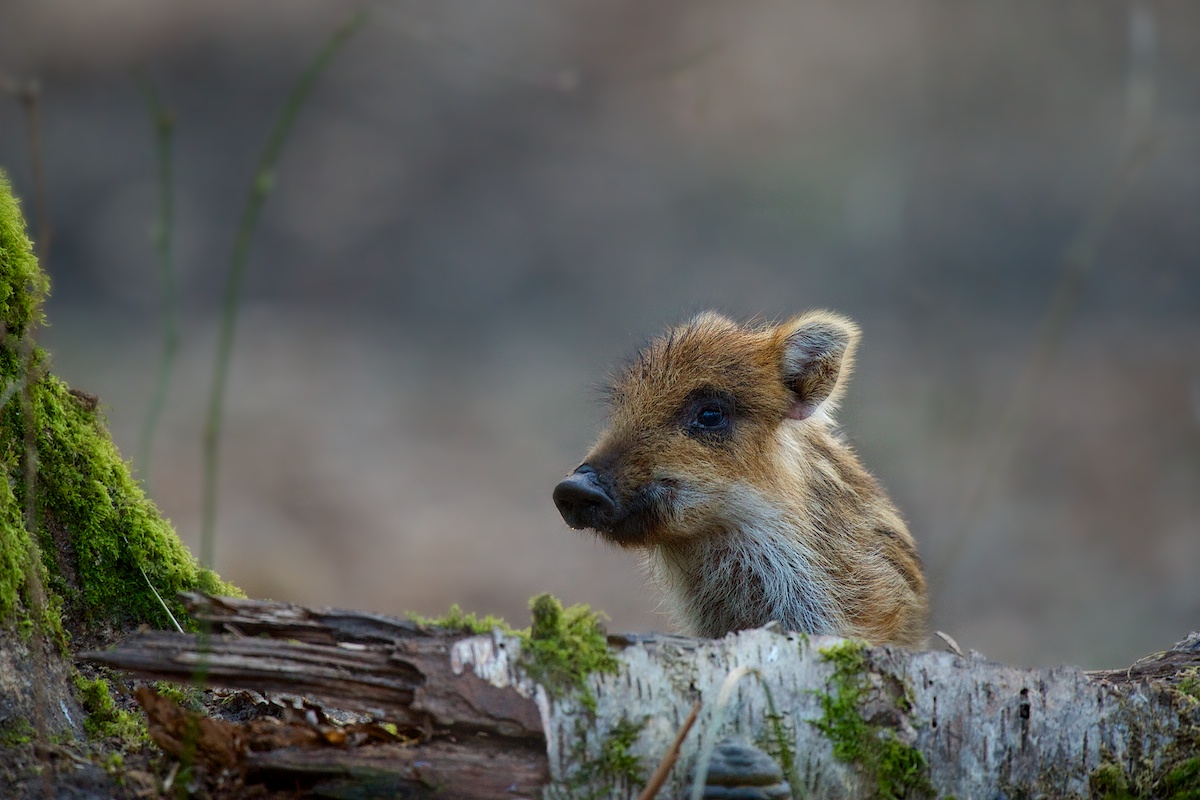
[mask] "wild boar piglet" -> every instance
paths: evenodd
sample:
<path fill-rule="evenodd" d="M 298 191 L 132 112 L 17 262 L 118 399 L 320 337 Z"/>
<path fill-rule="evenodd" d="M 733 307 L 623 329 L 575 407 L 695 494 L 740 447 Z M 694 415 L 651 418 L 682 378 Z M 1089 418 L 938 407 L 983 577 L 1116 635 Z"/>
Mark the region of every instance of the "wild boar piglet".
<path fill-rule="evenodd" d="M 777 621 L 787 630 L 857 637 L 873 642 L 920 646 L 925 639 L 926 589 L 915 544 L 895 507 L 840 433 L 832 417 L 851 368 L 859 331 L 851 319 L 817 310 L 776 325 L 742 325 L 713 312 L 703 313 L 655 340 L 615 376 L 610 389 L 610 423 L 581 465 L 554 488 L 553 500 L 569 527 L 593 530 L 620 547 L 645 549 L 651 575 L 666 592 L 670 609 L 686 632 L 708 638 Z"/>

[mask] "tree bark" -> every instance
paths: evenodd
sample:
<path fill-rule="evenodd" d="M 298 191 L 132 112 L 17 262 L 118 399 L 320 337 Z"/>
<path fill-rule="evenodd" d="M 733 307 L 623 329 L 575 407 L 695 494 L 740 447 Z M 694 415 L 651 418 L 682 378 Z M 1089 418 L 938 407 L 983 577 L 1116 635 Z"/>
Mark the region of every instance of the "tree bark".
<path fill-rule="evenodd" d="M 397 723 L 409 739 L 348 746 L 343 735 L 318 745 L 280 737 L 277 747 L 245 745 L 233 763 L 246 775 L 332 780 L 442 796 L 536 796 L 549 783 L 562 795 L 634 797 L 669 748 L 695 701 L 702 702 L 699 718 L 660 796 L 686 797 L 701 746 L 731 734 L 758 742 L 784 765 L 794 796 L 836 798 L 915 795 L 963 798 L 1109 796 L 1120 790 L 1148 796 L 1200 790 L 1200 635 L 1123 670 L 1091 673 L 1075 668 L 1019 669 L 969 655 L 850 645 L 839 639 L 753 629 L 712 641 L 665 635 L 609 636 L 620 669 L 589 677 L 594 712 L 579 694 L 554 695 L 528 679 L 520 668 L 520 638 L 496 631 L 482 636 L 433 629 L 376 615 L 304 608 L 280 603 L 192 596 L 192 614 L 212 624 L 211 638 L 142 632 L 110 651 L 84 657 L 141 676 L 189 683 L 201 675 L 208 685 L 302 695 Z M 897 777 L 895 758 L 917 752 L 907 777 Z M 169 724 L 150 701 L 151 732 Z"/>

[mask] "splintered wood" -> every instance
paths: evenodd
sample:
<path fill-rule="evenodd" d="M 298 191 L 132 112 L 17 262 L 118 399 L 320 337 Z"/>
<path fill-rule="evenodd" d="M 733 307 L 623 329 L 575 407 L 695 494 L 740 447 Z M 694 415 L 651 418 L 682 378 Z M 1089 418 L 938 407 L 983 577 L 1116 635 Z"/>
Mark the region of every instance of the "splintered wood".
<path fill-rule="evenodd" d="M 888 793 L 973 798 L 1026 795 L 1088 796 L 1098 774 L 1152 794 L 1187 778 L 1189 764 L 1200 766 L 1200 635 L 1123 670 L 1092 673 L 1069 667 L 1040 670 L 1011 668 L 973 655 L 861 647 L 840 640 L 754 629 L 713 641 L 654 635 L 611 636 L 620 671 L 588 678 L 593 705 L 576 694 L 553 695 L 524 675 L 519 665 L 520 639 L 497 632 L 479 637 L 375 615 L 246 600 L 191 597 L 192 613 L 212 628 L 209 636 L 139 633 L 112 650 L 85 658 L 142 677 L 305 697 L 365 716 L 350 724 L 335 725 L 320 713 L 285 721 L 258 719 L 236 724 L 188 712 L 145 688 L 137 693 L 155 740 L 167 753 L 248 782 L 263 781 L 343 796 L 540 797 L 549 785 L 565 796 L 637 797 L 668 753 L 693 705 L 700 703 L 694 732 L 683 741 L 659 797 L 687 796 L 700 747 L 730 735 L 756 742 L 782 765 L 797 796 L 846 798 Z M 889 742 L 886 758 L 904 757 L 908 784 L 887 786 L 889 763 L 872 742 Z M 716 701 L 723 685 L 735 669 L 743 678 L 727 689 L 725 708 Z"/>
<path fill-rule="evenodd" d="M 411 791 L 412 787 L 453 789 L 453 797 L 477 798 L 534 794 L 548 779 L 543 759 L 540 765 L 536 748 L 483 741 L 463 744 L 449 739 L 420 744 L 420 738 L 409 738 L 386 725 L 374 722 L 345 725 L 322 724 L 316 721 L 283 721 L 269 716 L 238 724 L 186 710 L 148 687 L 140 687 L 134 695 L 147 715 L 149 735 L 161 749 L 182 761 L 216 771 L 232 772 L 251 782 L 286 781 L 312 784 L 328 794 L 340 787 L 369 787 L 372 794 Z"/>
<path fill-rule="evenodd" d="M 505 652 L 506 643 L 374 615 L 236 599 L 189 596 L 190 611 L 213 630 L 205 637 L 159 632 L 142 632 L 111 651 L 89 654 L 87 658 L 146 678 L 316 699 L 327 707 L 370 715 L 373 722 L 333 725 L 318 708 L 285 722 L 269 717 L 236 724 L 185 710 L 145 686 L 134 694 L 147 715 L 150 734 L 159 747 L 177 758 L 251 782 L 292 783 L 336 794 L 349 785 L 372 796 L 419 796 L 437 789 L 462 798 L 538 796 L 550 778 L 540 714 L 533 696 L 536 687 L 516 674 Z M 471 666 L 484 657 L 489 661 L 485 679 Z"/>

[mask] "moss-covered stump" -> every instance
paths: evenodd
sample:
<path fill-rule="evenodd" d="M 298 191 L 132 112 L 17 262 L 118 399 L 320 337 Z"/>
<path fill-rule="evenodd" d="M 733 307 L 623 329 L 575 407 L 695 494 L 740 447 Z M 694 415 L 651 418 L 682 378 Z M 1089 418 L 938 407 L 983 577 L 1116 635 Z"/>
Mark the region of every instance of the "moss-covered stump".
<path fill-rule="evenodd" d="M 0 488 L 0 617 L 10 624 L 28 619 L 31 545 L 26 518 L 29 485 L 35 486 L 34 513 L 44 581 L 51 607 L 61 611 L 62 627 L 73 637 L 104 635 L 145 624 L 161 628 L 171 622 L 155 593 L 165 599 L 177 617 L 187 618 L 175 595 L 186 590 L 236 595 L 236 591 L 198 563 L 132 477 L 103 424 L 95 398 L 72 390 L 44 369 L 48 359 L 27 337 L 42 319 L 40 305 L 49 283 L 39 268 L 16 201 L 4 175 L 0 171 L 0 321 L 5 335 L 0 343 L 0 374 L 6 402 L 0 410 L 0 454 L 9 478 Z M 32 417 L 35 437 L 27 439 L 26 414 Z M 31 454 L 37 466 L 35 475 L 27 474 L 26 463 Z"/>
<path fill-rule="evenodd" d="M 109 729 L 91 724 L 88 712 L 99 691 L 95 684 L 78 681 L 69 655 L 76 648 L 101 644 L 139 626 L 164 627 L 172 624 L 166 606 L 183 625 L 191 624 L 176 594 L 196 590 L 226 594 L 238 591 L 198 564 L 134 479 L 110 438 L 94 397 L 72 390 L 48 371 L 49 358 L 32 340 L 43 317 L 40 305 L 48 290 L 48 279 L 38 266 L 20 209 L 5 175 L 0 171 L 0 454 L 8 479 L 0 484 L 0 750 L 25 747 L 36 735 L 59 741 Z M 21 759 L 8 757 L 0 762 L 9 766 Z M 0 773 L 0 787 L 13 776 Z"/>

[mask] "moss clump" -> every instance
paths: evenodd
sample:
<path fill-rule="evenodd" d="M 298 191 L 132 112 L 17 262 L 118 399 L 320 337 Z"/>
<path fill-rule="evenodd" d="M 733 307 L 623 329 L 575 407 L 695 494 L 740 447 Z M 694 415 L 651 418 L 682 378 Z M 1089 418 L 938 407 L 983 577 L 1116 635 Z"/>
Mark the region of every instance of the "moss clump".
<path fill-rule="evenodd" d="M 20 746 L 32 742 L 35 735 L 35 731 L 30 721 L 24 718 L 6 720 L 0 727 L 0 748 L 8 748 Z"/>
<path fill-rule="evenodd" d="M 812 723 L 832 741 L 834 756 L 842 761 L 855 764 L 877 782 L 875 796 L 887 799 L 915 796 L 932 797 L 934 793 L 924 756 L 919 750 L 900 741 L 892 729 L 866 722 L 860 712 L 860 703 L 867 693 L 865 645 L 859 642 L 846 641 L 820 651 L 822 658 L 835 666 L 831 681 L 833 692 L 819 695 L 823 715 Z"/>
<path fill-rule="evenodd" d="M 587 743 L 588 727 L 582 719 L 576 718 L 571 761 L 579 765 L 564 782 L 547 789 L 546 796 L 549 800 L 598 800 L 602 798 L 627 795 L 630 789 L 644 782 L 644 764 L 641 757 L 630 752 L 650 719 L 646 716 L 635 722 L 625 716 L 610 730 L 601 743 L 599 755 L 589 761 Z"/>
<path fill-rule="evenodd" d="M 760 736 L 756 743 L 760 748 L 778 762 L 791 786 L 798 787 L 802 785 L 796 762 L 796 755 L 793 745 L 796 741 L 795 727 L 784 713 L 780 712 L 769 687 L 760 677 L 760 681 L 767 703 L 767 711 L 764 717 L 767 727 Z"/>
<path fill-rule="evenodd" d="M 1163 778 L 1157 794 L 1162 797 L 1171 800 L 1200 800 L 1200 756 L 1195 756 L 1175 765 Z"/>
<path fill-rule="evenodd" d="M 24 220 L 5 174 L 0 170 L 0 317 L 6 328 L 6 333 L 15 337 L 23 336 L 31 324 L 41 322 L 43 318 L 40 305 L 49 288 L 48 280 L 38 266 L 33 250 L 33 243 L 26 234 Z M 7 352 L 0 358 L 0 365 L 6 373 L 15 371 L 17 360 L 15 353 Z"/>
<path fill-rule="evenodd" d="M 1156 777 L 1150 776 L 1138 790 L 1131 786 L 1130 778 L 1119 765 L 1106 760 L 1089 775 L 1089 789 L 1092 800 L 1139 800 L 1143 798 L 1160 798 L 1164 800 L 1200 800 L 1200 756 L 1194 756 L 1172 764 Z"/>
<path fill-rule="evenodd" d="M 1179 680 L 1176 686 L 1176 691 L 1193 702 L 1200 703 L 1200 669 L 1193 667 L 1180 672 L 1178 676 Z"/>
<path fill-rule="evenodd" d="M 578 787 L 589 786 L 592 790 L 587 797 L 607 797 L 613 795 L 615 789 L 628 789 L 639 784 L 643 779 L 643 763 L 641 758 L 630 751 L 648 722 L 649 717 L 644 717 L 636 723 L 624 717 L 611 729 L 601 744 L 599 756 L 594 760 L 583 763 L 571 782 Z"/>
<path fill-rule="evenodd" d="M 197 590 L 218 594 L 238 593 L 210 570 L 201 568 L 133 479 L 94 410 L 79 402 L 62 382 L 49 375 L 40 381 L 34 396 L 33 419 L 37 433 L 39 542 L 50 577 L 46 588 L 62 599 L 65 611 L 83 627 L 105 622 L 121 629 L 141 623 L 170 624 L 147 580 L 170 605 L 177 619 L 187 616 L 174 597 L 181 591 Z M 7 446 L 23 439 L 24 422 L 19 406 L 11 403 L 0 415 L 0 452 L 8 463 L 10 474 L 19 473 L 20 449 Z M 24 503 L 25 482 L 16 484 L 16 503 Z"/>
<path fill-rule="evenodd" d="M 595 696 L 589 691 L 587 679 L 592 672 L 615 673 L 619 663 L 609 650 L 599 614 L 583 604 L 564 608 L 559 600 L 550 594 L 542 594 L 530 599 L 531 626 L 523 630 L 514 630 L 502 619 L 489 615 L 482 618 L 455 605 L 443 617 L 429 618 L 409 613 L 408 617 L 419 624 L 478 634 L 490 633 L 495 628 L 518 637 L 521 643 L 520 666 L 529 677 L 553 694 L 576 697 L 591 716 L 597 708 Z M 561 800 L 591 800 L 623 794 L 642 780 L 643 760 L 631 751 L 648 718 L 636 722 L 624 718 L 612 728 L 601 743 L 599 755 L 590 759 L 587 745 L 589 728 L 583 716 L 577 716 L 570 762 L 578 765 L 565 782 L 547 789 L 546 797 Z"/>
<path fill-rule="evenodd" d="M 1162 784 L 1159 788 L 1159 794 L 1171 800 L 1200 800 L 1200 756 L 1195 756 L 1175 765 L 1163 778 Z"/>
<path fill-rule="evenodd" d="M 20 211 L 4 174 L 0 175 L 0 387 L 23 387 L 0 408 L 0 457 L 9 479 L 0 483 L 0 625 L 30 605 L 24 594 L 32 547 L 25 520 L 28 486 L 36 486 L 37 543 L 42 554 L 43 580 L 50 609 L 61 610 L 72 633 L 128 628 L 145 623 L 165 626 L 170 622 L 147 581 L 171 604 L 177 617 L 187 618 L 175 597 L 182 590 L 237 595 L 237 590 L 206 569 L 200 567 L 131 476 L 97 413 L 95 399 L 71 392 L 65 384 L 44 372 L 48 358 L 25 338 L 31 326 L 41 320 L 40 304 L 48 289 L 47 278 L 38 268 Z M 26 474 L 26 424 L 33 426 L 37 468 L 36 480 Z"/>
<path fill-rule="evenodd" d="M 1089 787 L 1090 795 L 1093 800 L 1132 800 L 1136 797 L 1130 790 L 1125 773 L 1118 765 L 1110 762 L 1104 762 L 1089 774 Z"/>
<path fill-rule="evenodd" d="M 165 681 L 157 681 L 152 684 L 154 691 L 163 697 L 170 699 L 183 709 L 199 712 L 204 710 L 203 698 L 204 694 L 202 689 L 192 686 L 185 686 Z"/>
<path fill-rule="evenodd" d="M 24 221 L 5 175 L 0 170 L 0 384 L 8 397 L 7 407 L 16 406 L 15 392 L 9 394 L 9 389 L 18 387 L 21 373 L 19 354 L 13 344 L 23 336 L 32 323 L 41 321 L 40 303 L 48 290 L 48 281 L 38 267 L 32 244 L 25 231 Z M 24 586 L 29 544 L 23 525 L 23 508 L 13 495 L 12 482 L 13 472 L 10 465 L 9 480 L 0 484 L 0 619 L 8 616 L 17 606 L 20 591 Z"/>
<path fill-rule="evenodd" d="M 118 784 L 123 783 L 123 772 L 125 768 L 124 756 L 119 752 L 112 752 L 103 757 L 101 761 L 101 765 L 106 772 L 114 777 L 118 778 Z"/>
<path fill-rule="evenodd" d="M 619 723 L 612 728 L 602 744 L 600 757 L 584 766 L 591 775 L 606 780 L 634 784 L 641 780 L 643 769 L 642 758 L 630 752 L 648 722 L 649 717 L 644 717 L 637 723 L 623 716 Z"/>
<path fill-rule="evenodd" d="M 12 497 L 11 488 L 6 480 L 0 488 L 0 620 L 6 619 L 17 606 L 19 591 L 24 587 L 25 565 L 29 562 L 28 541 L 21 526 L 19 511 Z"/>
<path fill-rule="evenodd" d="M 618 662 L 608 649 L 607 639 L 598 614 L 585 605 L 577 605 L 564 609 L 560 601 L 550 594 L 541 594 L 531 599 L 532 624 L 528 633 L 522 632 L 522 665 L 529 677 L 553 691 L 577 693 L 583 705 L 594 713 L 597 701 L 587 688 L 587 676 L 596 672 L 613 674 L 618 670 Z"/>
<path fill-rule="evenodd" d="M 80 703 L 88 715 L 84 725 L 89 738 L 96 739 L 118 738 L 130 744 L 137 744 L 147 740 L 146 728 L 140 717 L 117 706 L 112 698 L 107 681 L 102 678 L 89 679 L 81 675 L 76 675 L 74 682 L 79 694 Z"/>
<path fill-rule="evenodd" d="M 552 692 L 578 693 L 580 700 L 589 711 L 596 711 L 596 700 L 587 689 L 587 676 L 596 672 L 615 673 L 619 664 L 609 650 L 600 612 L 593 612 L 587 605 L 575 605 L 564 609 L 560 601 L 551 594 L 543 593 L 530 599 L 532 621 L 529 628 L 518 630 L 512 628 L 501 618 L 491 615 L 480 618 L 474 613 L 465 612 L 455 603 L 447 614 L 436 618 L 424 617 L 410 612 L 407 617 L 418 624 L 477 634 L 489 633 L 495 628 L 520 638 L 522 647 L 521 666 L 529 677 Z"/>
<path fill-rule="evenodd" d="M 430 627 L 437 627 L 477 634 L 489 633 L 497 627 L 506 633 L 517 634 L 502 618 L 489 614 L 481 618 L 472 612 L 464 612 L 458 604 L 453 604 L 447 614 L 440 617 L 430 618 L 411 612 L 406 615 L 410 620 L 420 625 Z"/>

